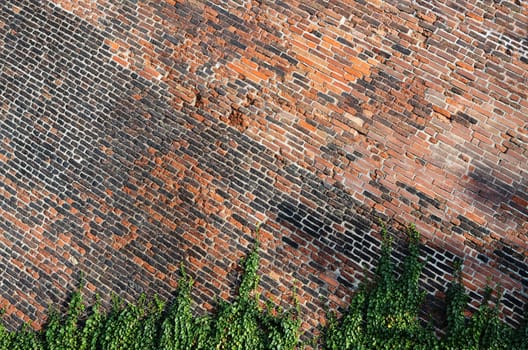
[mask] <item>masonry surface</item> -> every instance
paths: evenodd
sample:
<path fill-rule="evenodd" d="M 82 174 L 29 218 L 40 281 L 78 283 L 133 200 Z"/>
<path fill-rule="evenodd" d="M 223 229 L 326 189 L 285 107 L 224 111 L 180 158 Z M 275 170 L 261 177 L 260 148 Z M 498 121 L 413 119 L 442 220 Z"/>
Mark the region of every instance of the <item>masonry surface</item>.
<path fill-rule="evenodd" d="M 456 259 L 464 260 L 464 281 L 474 302 L 489 279 L 504 288 L 503 318 L 515 324 L 528 297 L 528 8 L 524 2 L 494 1 L 169 1 L 54 1 L 6 0 L 0 4 L 0 304 L 11 328 L 27 320 L 39 327 L 50 304 L 63 303 L 84 272 L 89 296 L 97 291 L 107 299 L 113 292 L 131 300 L 143 292 L 169 298 L 177 284 L 179 263 L 183 261 L 196 280 L 195 301 L 201 310 L 212 308 L 216 294 L 228 299 L 239 273 L 237 262 L 248 251 L 256 224 L 261 223 L 263 294 L 279 301 L 290 294 L 295 280 L 307 328 L 317 324 L 327 299 L 332 306 L 343 306 L 366 268 L 371 270 L 380 250 L 378 219 L 384 220 L 401 242 L 404 225 L 415 223 L 423 238 L 422 253 L 427 260 L 422 281 L 431 302 L 441 302 Z"/>

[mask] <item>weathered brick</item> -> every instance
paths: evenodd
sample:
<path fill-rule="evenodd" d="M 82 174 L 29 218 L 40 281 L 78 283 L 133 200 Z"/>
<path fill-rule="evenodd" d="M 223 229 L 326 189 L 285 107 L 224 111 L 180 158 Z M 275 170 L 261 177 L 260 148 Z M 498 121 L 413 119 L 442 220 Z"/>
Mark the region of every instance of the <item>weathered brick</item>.
<path fill-rule="evenodd" d="M 197 282 L 196 301 L 207 310 L 214 295 L 235 283 L 236 276 L 223 272 L 247 250 L 249 230 L 266 218 L 269 246 L 263 243 L 263 270 L 292 275 L 304 283 L 298 294 L 304 298 L 303 311 L 315 319 L 322 309 L 319 296 L 340 300 L 344 289 L 354 289 L 362 272 L 359 262 L 372 266 L 379 252 L 379 239 L 373 227 L 379 217 L 401 225 L 414 220 L 427 239 L 423 249 L 430 255 L 422 281 L 432 296 L 444 287 L 455 257 L 467 259 L 465 280 L 476 299 L 487 275 L 498 276 L 507 287 L 504 314 L 513 321 L 527 299 L 515 289 L 526 284 L 526 240 L 519 238 L 526 234 L 526 143 L 522 134 L 526 115 L 526 16 L 516 4 L 421 3 L 403 4 L 335 1 L 330 8 L 310 0 L 298 6 L 287 2 L 261 2 L 242 12 L 236 1 L 194 3 L 190 1 L 124 4 L 114 0 L 97 2 L 95 9 L 82 2 L 58 0 L 38 6 L 31 0 L 8 1 L 0 6 L 0 43 L 5 54 L 0 55 L 0 110 L 9 117 L 0 120 L 0 225 L 4 271 L 1 295 L 8 305 L 7 316 L 14 328 L 23 318 L 41 324 L 48 300 L 62 302 L 80 269 L 87 277 L 91 291 L 121 292 L 131 299 L 142 292 L 157 292 L 168 298 L 176 282 L 175 267 L 184 258 Z M 270 295 L 280 296 L 284 281 L 275 277 L 264 285 Z M 19 296 L 35 290 L 38 297 L 30 301 Z M 390 31 L 380 36 L 380 23 L 390 23 Z M 38 258 L 21 248 L 36 247 Z M 337 268 L 348 273 L 335 277 Z"/>

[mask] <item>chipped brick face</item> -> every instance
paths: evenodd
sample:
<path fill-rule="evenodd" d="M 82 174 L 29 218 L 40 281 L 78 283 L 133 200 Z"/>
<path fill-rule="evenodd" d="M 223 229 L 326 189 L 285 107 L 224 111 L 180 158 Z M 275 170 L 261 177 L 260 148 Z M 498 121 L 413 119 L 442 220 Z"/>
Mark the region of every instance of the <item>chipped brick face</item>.
<path fill-rule="evenodd" d="M 132 300 L 142 292 L 169 297 L 176 285 L 179 264 L 182 260 L 196 279 L 195 300 L 201 309 L 211 309 L 216 294 L 226 298 L 238 275 L 237 262 L 248 250 L 256 223 L 262 223 L 262 292 L 278 301 L 299 281 L 298 296 L 309 328 L 317 323 L 322 312 L 322 298 L 341 306 L 362 277 L 363 265 L 371 269 L 379 253 L 378 218 L 396 230 L 413 221 L 423 236 L 423 254 L 428 256 L 422 281 L 432 300 L 442 297 L 456 258 L 465 260 L 464 280 L 475 302 L 489 276 L 505 288 L 503 315 L 515 324 L 527 297 L 528 281 L 528 98 L 528 7 L 507 1 L 298 1 L 63 1 L 6 0 L 0 6 L 0 189 L 0 301 L 13 328 L 23 320 L 43 323 L 48 304 L 64 302 L 82 271 L 86 276 L 88 295 L 96 289 L 105 297 L 114 292 Z"/>

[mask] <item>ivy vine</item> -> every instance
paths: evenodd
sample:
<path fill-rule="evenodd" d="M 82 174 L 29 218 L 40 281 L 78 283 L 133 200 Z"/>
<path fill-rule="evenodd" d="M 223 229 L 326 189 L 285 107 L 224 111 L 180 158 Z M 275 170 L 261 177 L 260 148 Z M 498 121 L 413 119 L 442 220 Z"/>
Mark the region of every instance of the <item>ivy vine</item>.
<path fill-rule="evenodd" d="M 348 309 L 339 316 L 334 312 L 328 313 L 328 321 L 322 329 L 320 337 L 301 342 L 301 329 L 300 308 L 296 301 L 289 309 L 283 310 L 268 300 L 261 304 L 261 297 L 256 292 L 259 281 L 259 238 L 242 263 L 244 270 L 237 295 L 231 302 L 221 301 L 213 314 L 197 316 L 192 311 L 191 296 L 193 281 L 182 266 L 176 297 L 168 306 L 156 297 L 149 301 L 144 295 L 133 304 L 114 297 L 110 312 L 102 312 L 99 298 L 88 310 L 82 300 L 82 284 L 72 295 L 67 312 L 64 316 L 52 309 L 49 314 L 47 325 L 37 332 L 27 325 L 16 331 L 9 331 L 0 323 L 0 350 L 148 350 L 213 349 L 224 350 L 299 349 L 308 344 L 315 348 L 338 350 L 357 349 L 437 349 L 447 350 L 508 349 L 528 349 L 528 325 L 526 321 L 515 330 L 499 318 L 500 289 L 494 300 L 494 289 L 487 287 L 480 308 L 470 317 L 466 317 L 468 298 L 461 280 L 461 264 L 457 265 L 453 280 L 446 294 L 446 314 L 447 326 L 439 337 L 434 328 L 420 317 L 425 295 L 418 283 L 423 266 L 419 250 L 419 234 L 411 225 L 408 230 L 408 253 L 401 266 L 395 266 L 392 257 L 392 240 L 383 226 L 381 256 L 373 279 L 364 281 L 353 295 Z"/>

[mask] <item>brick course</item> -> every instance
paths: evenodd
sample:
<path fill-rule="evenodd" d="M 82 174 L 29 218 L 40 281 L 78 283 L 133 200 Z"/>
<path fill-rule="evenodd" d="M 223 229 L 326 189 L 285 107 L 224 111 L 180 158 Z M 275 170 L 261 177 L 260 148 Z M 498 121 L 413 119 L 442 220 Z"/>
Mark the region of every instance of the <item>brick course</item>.
<path fill-rule="evenodd" d="M 99 0 L 95 2 L 10 0 L 0 4 L 0 198 L 1 282 L 0 305 L 6 307 L 9 323 L 14 326 L 27 319 L 40 326 L 49 303 L 63 302 L 83 270 L 89 292 L 117 293 L 131 299 L 143 292 L 169 297 L 176 284 L 179 261 L 185 261 L 196 281 L 196 302 L 204 309 L 211 308 L 216 293 L 226 298 L 238 275 L 237 262 L 248 249 L 256 223 L 262 222 L 262 287 L 264 294 L 279 300 L 298 281 L 303 312 L 313 327 L 322 311 L 321 295 L 333 305 L 343 305 L 363 274 L 363 266 L 372 267 L 379 253 L 378 218 L 386 220 L 395 233 L 414 221 L 423 236 L 423 251 L 428 257 L 422 284 L 432 297 L 441 297 L 455 259 L 465 259 L 464 279 L 475 301 L 489 276 L 505 288 L 503 315 L 515 323 L 527 298 L 528 174 L 528 41 L 528 8 L 515 2 L 465 1 L 454 2 L 350 1 L 133 1 Z"/>

